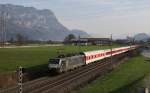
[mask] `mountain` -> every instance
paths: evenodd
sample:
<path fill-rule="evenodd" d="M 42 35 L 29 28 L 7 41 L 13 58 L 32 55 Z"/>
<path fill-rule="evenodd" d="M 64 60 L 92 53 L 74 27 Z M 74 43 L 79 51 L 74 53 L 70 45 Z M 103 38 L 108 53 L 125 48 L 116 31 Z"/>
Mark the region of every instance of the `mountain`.
<path fill-rule="evenodd" d="M 147 41 L 150 37 L 150 36 L 145 33 L 140 33 L 136 35 L 135 34 L 134 39 L 137 41 Z"/>
<path fill-rule="evenodd" d="M 69 29 L 64 26 L 58 21 L 56 17 L 52 11 L 47 9 L 39 10 L 35 8 L 31 7 L 26 7 L 17 5 L 5 4 L 0 4 L 0 9 L 1 15 L 4 14 L 5 13 L 6 14 L 7 12 L 7 17 L 5 14 L 6 21 L 6 25 L 7 39 L 9 40 L 11 38 L 15 38 L 17 34 L 20 34 L 25 37 L 31 40 L 39 40 L 43 41 L 50 40 L 60 41 L 64 40 L 64 39 L 67 35 L 71 33 L 75 34 L 75 35 L 79 33 L 79 32 L 70 31 Z M 2 12 L 4 11 L 4 13 Z"/>

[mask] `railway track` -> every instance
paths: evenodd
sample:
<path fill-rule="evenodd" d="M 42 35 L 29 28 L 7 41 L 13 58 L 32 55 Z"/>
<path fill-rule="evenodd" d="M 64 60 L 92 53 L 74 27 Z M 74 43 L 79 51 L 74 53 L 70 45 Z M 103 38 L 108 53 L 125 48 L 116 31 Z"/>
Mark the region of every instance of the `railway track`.
<path fill-rule="evenodd" d="M 80 70 L 79 72 L 70 74 L 64 77 L 64 78 L 61 78 L 57 80 L 50 83 L 44 86 L 41 86 L 37 89 L 36 90 L 31 90 L 29 93 L 57 93 L 56 91 L 58 91 L 58 89 L 60 90 L 60 87 L 59 88 L 57 88 L 58 86 L 63 86 L 65 84 L 66 87 L 66 84 L 65 83 L 69 82 L 69 81 L 74 80 L 76 78 L 80 77 L 86 74 L 86 75 L 89 74 L 89 72 L 91 72 L 94 71 L 96 69 L 96 70 L 99 70 L 97 68 L 102 68 L 102 66 L 106 65 L 106 63 L 101 63 L 101 64 L 98 64 L 91 67 L 83 70 Z M 52 91 L 52 90 L 55 90 L 55 92 Z M 52 92 L 50 92 L 51 90 Z M 71 83 L 71 82 L 70 82 Z M 62 92 L 62 91 L 61 92 Z"/>
<path fill-rule="evenodd" d="M 92 74 L 98 71 L 99 70 L 101 70 L 102 73 L 104 70 L 103 68 L 102 70 L 102 66 L 106 66 L 106 64 L 103 64 L 105 65 L 94 67 L 92 68 L 87 71 L 82 71 L 84 72 L 78 73 L 74 78 L 74 74 L 71 78 L 67 79 L 63 79 L 52 84 L 47 85 L 47 91 L 45 88 L 40 90 L 41 89 L 39 89 L 35 91 L 30 93 L 65 93 L 66 91 L 70 92 L 68 91 L 74 88 L 83 83 L 81 80 L 85 80 L 83 81 L 87 80 L 85 79 L 86 80 L 82 79 L 86 77 L 90 74 Z M 89 78 L 91 77 L 87 78 L 87 79 L 91 79 Z M 79 82 L 80 80 L 80 84 Z"/>
<path fill-rule="evenodd" d="M 23 83 L 23 87 L 27 87 L 33 84 L 36 84 L 37 82 L 41 82 L 48 79 L 48 77 L 43 77 L 29 82 Z M 0 93 L 18 93 L 18 86 L 15 86 L 1 90 L 0 89 Z"/>
<path fill-rule="evenodd" d="M 107 64 L 104 62 L 98 62 L 100 63 L 95 63 L 87 65 L 88 66 L 81 67 L 75 70 L 68 72 L 62 74 L 54 77 L 45 77 L 29 82 L 23 84 L 23 93 L 47 93 L 51 93 L 50 90 L 50 89 L 53 90 L 53 88 L 56 88 L 56 86 L 61 84 L 65 82 L 67 82 L 67 80 L 70 80 L 76 77 L 86 73 L 88 74 L 90 70 L 91 71 L 92 71 L 98 67 L 101 68 L 103 68 L 101 67 Z M 18 87 L 17 86 L 4 90 L 3 89 L 0 93 L 18 93 Z M 46 89 L 48 92 L 43 92 L 46 91 Z M 109 64 L 108 62 L 107 65 Z M 49 89 L 48 91 L 47 88 L 48 89 Z M 53 93 L 54 93 L 53 91 L 52 93 Z"/>

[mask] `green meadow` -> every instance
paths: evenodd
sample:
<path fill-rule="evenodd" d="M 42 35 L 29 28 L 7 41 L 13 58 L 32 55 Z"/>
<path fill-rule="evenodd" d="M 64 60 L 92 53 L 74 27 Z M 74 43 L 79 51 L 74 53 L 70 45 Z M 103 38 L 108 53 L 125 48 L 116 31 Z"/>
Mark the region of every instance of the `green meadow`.
<path fill-rule="evenodd" d="M 146 60 L 146 58 L 142 56 L 140 56 L 132 58 L 126 62 L 122 64 L 117 68 L 110 73 L 109 73 L 106 75 L 100 78 L 99 78 L 93 82 L 94 83 L 88 85 L 84 88 L 83 88 L 78 92 L 81 93 L 116 93 L 117 90 L 118 90 L 125 87 L 142 78 L 148 74 L 150 73 L 150 61 L 148 60 Z M 118 93 L 123 93 L 121 92 L 117 92 Z M 125 93 L 126 93 L 128 92 L 123 92 Z"/>
<path fill-rule="evenodd" d="M 40 46 L 42 47 L 38 47 L 22 48 L 0 48 L 0 72 L 7 72 L 16 70 L 17 66 L 21 66 L 25 68 L 32 67 L 38 65 L 47 64 L 49 58 L 53 58 L 59 55 L 60 54 L 77 53 L 82 52 L 80 51 L 85 51 L 101 49 L 107 49 L 111 47 L 109 46 L 79 46 L 81 47 L 77 46 L 42 46 L 44 47 Z M 118 47 L 118 45 L 113 45 L 113 47 Z"/>

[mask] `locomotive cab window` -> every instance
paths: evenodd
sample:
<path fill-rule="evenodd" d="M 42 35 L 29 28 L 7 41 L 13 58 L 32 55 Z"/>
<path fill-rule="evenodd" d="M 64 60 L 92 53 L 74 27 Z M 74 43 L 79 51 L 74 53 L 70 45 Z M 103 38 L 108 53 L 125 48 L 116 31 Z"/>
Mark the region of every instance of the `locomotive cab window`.
<path fill-rule="evenodd" d="M 59 64 L 60 59 L 51 59 L 50 58 L 49 63 L 54 64 Z"/>

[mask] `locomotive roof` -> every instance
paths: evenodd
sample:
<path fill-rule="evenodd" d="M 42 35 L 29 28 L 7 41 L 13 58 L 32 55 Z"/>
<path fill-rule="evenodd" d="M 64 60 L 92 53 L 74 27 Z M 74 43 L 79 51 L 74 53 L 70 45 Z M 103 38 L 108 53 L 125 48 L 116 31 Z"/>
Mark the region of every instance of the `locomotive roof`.
<path fill-rule="evenodd" d="M 59 58 L 64 58 L 75 57 L 84 56 L 80 54 L 77 54 L 68 56 L 65 55 L 61 57 L 56 57 Z"/>

